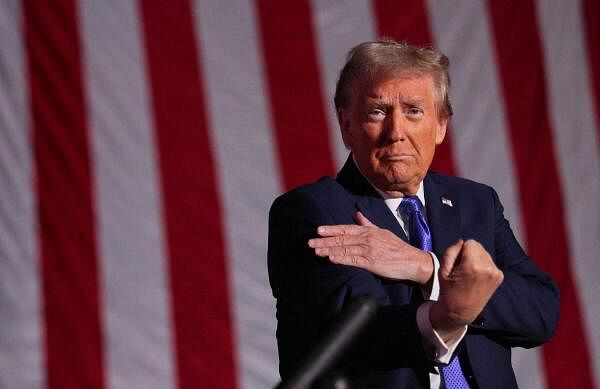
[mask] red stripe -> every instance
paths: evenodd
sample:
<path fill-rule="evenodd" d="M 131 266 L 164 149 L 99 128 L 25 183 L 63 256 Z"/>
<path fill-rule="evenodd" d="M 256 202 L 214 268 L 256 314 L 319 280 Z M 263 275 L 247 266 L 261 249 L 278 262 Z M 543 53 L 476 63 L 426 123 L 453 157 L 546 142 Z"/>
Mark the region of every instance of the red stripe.
<path fill-rule="evenodd" d="M 561 292 L 561 318 L 557 332 L 552 341 L 543 347 L 548 386 L 552 388 L 594 388 L 589 361 L 590 356 L 582 323 L 581 309 L 574 285 L 569 260 L 570 252 L 565 227 L 562 191 L 559 180 L 553 144 L 553 133 L 549 123 L 542 51 L 533 1 L 512 2 L 509 7 L 506 3 L 491 1 L 489 3 L 503 93 L 509 126 L 511 142 L 516 164 L 525 231 L 529 251 L 555 279 Z"/>
<path fill-rule="evenodd" d="M 95 232 L 95 223 L 93 211 L 93 192 L 90 170 L 88 130 L 80 58 L 80 47 L 76 6 L 71 0 L 57 0 L 52 2 L 31 0 L 24 2 L 25 33 L 31 102 L 32 132 L 36 166 L 38 201 L 41 266 L 43 283 L 47 384 L 48 388 L 104 388 L 103 354 L 101 336 Z"/>
<path fill-rule="evenodd" d="M 211 143 L 208 133 L 199 57 L 191 18 L 192 10 L 187 0 L 168 1 L 140 1 L 142 11 L 157 138 L 159 150 L 162 179 L 164 214 L 168 244 L 170 277 L 174 322 L 178 388 L 235 388 L 236 374 L 234 366 L 230 309 L 231 302 L 228 290 L 221 216 L 221 205 L 217 194 Z"/>
<path fill-rule="evenodd" d="M 589 70 L 595 99 L 596 125 L 598 136 L 598 145 L 600 148 L 600 3 L 596 0 L 583 0 L 583 16 L 585 24 L 586 40 L 588 49 L 586 52 L 589 62 Z"/>
<path fill-rule="evenodd" d="M 394 0 L 374 0 L 374 6 L 378 27 L 379 35 L 383 37 L 388 37 L 400 41 L 407 41 L 413 44 L 423 46 L 430 46 L 432 42 L 428 19 L 425 8 L 424 2 L 420 0 L 411 1 L 410 6 L 402 2 Z"/>
<path fill-rule="evenodd" d="M 380 36 L 391 38 L 398 41 L 406 41 L 412 44 L 422 46 L 433 46 L 430 27 L 424 3 L 422 0 L 415 1 L 411 1 L 409 7 L 405 2 L 394 0 L 375 0 L 374 5 L 379 34 Z M 436 148 L 435 157 L 430 169 L 436 171 L 452 175 L 455 175 L 456 171 L 455 164 L 451 148 L 452 140 L 451 128 L 449 126 L 444 142 Z"/>
<path fill-rule="evenodd" d="M 277 0 L 257 0 L 266 70 L 278 150 L 279 160 L 283 174 L 284 187 L 288 189 L 307 182 L 313 181 L 320 176 L 334 173 L 334 165 L 328 132 L 328 126 L 321 94 L 320 80 L 314 41 L 313 27 L 311 23 L 311 12 L 307 0 L 286 2 Z"/>

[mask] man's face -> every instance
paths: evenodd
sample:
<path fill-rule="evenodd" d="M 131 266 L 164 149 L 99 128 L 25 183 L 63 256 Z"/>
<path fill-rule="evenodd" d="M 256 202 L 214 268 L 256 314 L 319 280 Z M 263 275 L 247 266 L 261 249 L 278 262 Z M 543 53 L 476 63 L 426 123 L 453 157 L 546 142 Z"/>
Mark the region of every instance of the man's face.
<path fill-rule="evenodd" d="M 429 75 L 402 74 L 385 80 L 368 87 L 358 87 L 362 84 L 358 81 L 355 86 L 355 93 L 347 107 L 340 110 L 338 116 L 345 144 L 350 148 L 360 170 L 377 188 L 394 196 L 415 194 L 433 159 L 435 147 L 443 141 L 446 131 L 447 119 L 438 120 L 435 107 L 433 78 Z"/>

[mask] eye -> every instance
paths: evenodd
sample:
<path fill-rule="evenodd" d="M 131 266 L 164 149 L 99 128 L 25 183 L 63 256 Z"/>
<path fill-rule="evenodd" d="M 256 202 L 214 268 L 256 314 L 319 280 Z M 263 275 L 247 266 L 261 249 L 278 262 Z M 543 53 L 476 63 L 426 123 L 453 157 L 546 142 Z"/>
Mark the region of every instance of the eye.
<path fill-rule="evenodd" d="M 369 111 L 368 111 L 367 115 L 368 115 L 369 120 L 374 121 L 380 121 L 384 119 L 386 115 L 386 113 L 384 110 L 380 109 L 373 109 Z"/>
<path fill-rule="evenodd" d="M 416 119 L 422 117 L 424 113 L 423 110 L 417 107 L 408 107 L 405 112 L 406 112 L 406 115 L 412 118 Z"/>

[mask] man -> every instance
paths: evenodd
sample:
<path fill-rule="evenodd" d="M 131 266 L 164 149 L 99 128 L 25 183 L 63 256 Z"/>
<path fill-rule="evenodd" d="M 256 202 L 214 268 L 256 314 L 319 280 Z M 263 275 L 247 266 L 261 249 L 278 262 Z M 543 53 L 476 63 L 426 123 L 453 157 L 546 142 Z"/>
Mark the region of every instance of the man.
<path fill-rule="evenodd" d="M 278 198 L 271 207 L 269 234 L 269 277 L 277 305 L 280 372 L 284 380 L 306 352 L 353 296 L 370 295 L 381 305 L 376 321 L 341 364 L 355 388 L 517 388 L 510 361 L 511 347 L 534 347 L 548 340 L 556 329 L 559 301 L 558 292 L 553 282 L 522 250 L 503 215 L 503 209 L 493 188 L 467 180 L 429 172 L 435 149 L 443 140 L 452 111 L 449 95 L 448 59 L 435 51 L 392 41 L 362 43 L 351 50 L 337 85 L 335 103 L 344 143 L 351 153 L 335 180 L 328 178 L 298 188 Z"/>

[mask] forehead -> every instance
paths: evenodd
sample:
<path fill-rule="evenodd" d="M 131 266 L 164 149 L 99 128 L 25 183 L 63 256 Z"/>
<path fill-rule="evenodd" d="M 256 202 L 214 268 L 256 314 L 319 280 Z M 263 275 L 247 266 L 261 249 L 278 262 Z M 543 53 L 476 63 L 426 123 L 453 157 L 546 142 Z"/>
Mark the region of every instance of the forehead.
<path fill-rule="evenodd" d="M 385 77 L 380 77 L 373 80 L 364 79 L 360 80 L 356 83 L 355 95 L 361 100 L 387 100 L 406 99 L 433 100 L 435 92 L 433 77 L 429 74 L 409 73 L 402 73 Z"/>

